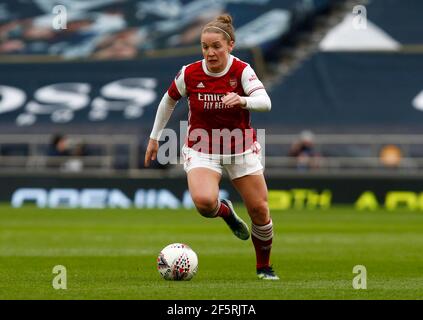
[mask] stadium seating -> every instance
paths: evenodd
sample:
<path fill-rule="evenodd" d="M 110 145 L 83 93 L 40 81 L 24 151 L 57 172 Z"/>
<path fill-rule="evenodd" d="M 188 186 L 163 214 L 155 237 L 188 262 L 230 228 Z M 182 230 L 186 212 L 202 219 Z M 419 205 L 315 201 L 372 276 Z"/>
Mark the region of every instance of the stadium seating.
<path fill-rule="evenodd" d="M 65 59 L 82 58 L 113 59 L 132 58 L 152 53 L 157 50 L 171 48 L 183 48 L 197 46 L 201 27 L 216 15 L 226 12 L 232 14 L 237 33 L 239 47 L 247 47 L 260 46 L 267 53 L 274 48 L 279 39 L 293 31 L 304 23 L 314 14 L 326 9 L 333 3 L 340 0 L 281 0 L 207 1 L 203 0 L 189 1 L 139 1 L 133 0 L 119 1 L 115 0 L 97 1 L 89 3 L 80 1 L 61 1 L 66 8 L 67 18 L 66 29 L 51 29 L 54 14 L 51 9 L 54 2 L 47 0 L 38 0 L 33 2 L 8 0 L 2 6 L 2 14 L 0 18 L 0 30 L 3 39 L 0 49 L 0 53 L 12 55 L 47 55 Z"/>
<path fill-rule="evenodd" d="M 225 12 L 232 13 L 237 31 L 237 50 L 235 54 L 252 65 L 265 83 L 273 102 L 272 113 L 254 114 L 253 123 L 256 128 L 266 128 L 266 135 L 276 137 L 266 152 L 277 157 L 286 156 L 293 138 L 303 129 L 313 130 L 317 137 L 319 152 L 328 157 L 376 157 L 380 148 L 390 140 L 374 139 L 367 145 L 351 144 L 356 134 L 379 135 L 393 134 L 404 135 L 402 139 L 422 134 L 421 126 L 423 105 L 422 92 L 422 37 L 418 12 L 423 8 L 421 0 L 409 0 L 406 7 L 399 1 L 290 0 L 196 1 L 123 1 L 109 0 L 89 2 L 81 1 L 62 1 L 67 9 L 67 30 L 51 29 L 53 0 L 9 1 L 0 4 L 0 155 L 5 156 L 38 156 L 44 154 L 50 137 L 59 132 L 77 136 L 84 135 L 91 136 L 85 150 L 92 156 L 112 156 L 113 160 L 103 161 L 101 168 L 113 166 L 120 169 L 142 167 L 142 152 L 154 119 L 157 103 L 181 65 L 202 58 L 197 44 L 201 25 L 216 15 Z M 303 58 L 292 67 L 281 57 L 288 47 L 296 46 L 296 39 L 306 35 L 316 38 L 315 22 L 320 16 L 324 20 L 333 20 L 331 9 L 351 5 L 367 4 L 367 29 L 361 32 L 353 28 L 352 6 L 341 12 L 339 23 L 325 31 L 316 48 L 309 51 L 295 48 Z M 112 147 L 103 148 L 109 135 L 124 135 L 138 139 L 133 145 Z M 184 101 L 178 105 L 168 126 L 179 131 L 180 121 L 187 119 L 187 105 Z M 423 153 L 417 142 L 408 145 L 397 135 L 396 140 L 405 150 L 405 156 L 420 157 Z M 35 140 L 28 144 L 22 142 L 21 135 L 32 135 Z M 332 140 L 331 135 L 351 135 L 340 141 Z M 289 74 L 278 74 L 280 67 L 291 68 Z M 15 144 L 11 135 L 18 135 Z M 280 158 L 276 166 L 283 162 Z"/>
<path fill-rule="evenodd" d="M 416 163 L 420 163 L 422 124 L 423 117 L 422 88 L 423 52 L 420 48 L 423 43 L 419 13 L 423 11 L 423 3 L 419 1 L 407 1 L 407 6 L 400 1 L 381 1 L 375 0 L 365 4 L 367 19 L 364 30 L 354 26 L 356 17 L 351 12 L 346 12 L 340 21 L 324 34 L 317 47 L 298 67 L 282 80 L 276 81 L 270 90 L 273 101 L 279 101 L 279 110 L 273 110 L 272 115 L 262 113 L 255 118 L 255 123 L 259 126 L 271 128 L 272 133 L 291 133 L 305 128 L 314 131 L 320 139 L 320 152 L 328 158 L 355 157 L 353 165 L 357 167 L 361 159 L 376 159 L 381 148 L 391 142 L 401 147 L 404 157 L 414 158 L 406 163 L 411 168 L 415 168 Z M 271 125 L 275 113 L 279 113 L 280 121 Z M 286 150 L 290 143 L 286 141 L 283 153 L 287 154 Z"/>

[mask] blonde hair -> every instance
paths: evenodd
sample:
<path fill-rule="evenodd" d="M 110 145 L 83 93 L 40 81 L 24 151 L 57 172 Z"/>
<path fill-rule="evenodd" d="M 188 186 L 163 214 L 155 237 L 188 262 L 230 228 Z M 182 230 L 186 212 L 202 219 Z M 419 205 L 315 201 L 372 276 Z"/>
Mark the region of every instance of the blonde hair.
<path fill-rule="evenodd" d="M 235 41 L 235 30 L 232 23 L 233 19 L 232 18 L 229 14 L 223 14 L 219 16 L 214 20 L 206 24 L 203 28 L 202 33 L 209 32 L 222 33 L 228 41 Z"/>

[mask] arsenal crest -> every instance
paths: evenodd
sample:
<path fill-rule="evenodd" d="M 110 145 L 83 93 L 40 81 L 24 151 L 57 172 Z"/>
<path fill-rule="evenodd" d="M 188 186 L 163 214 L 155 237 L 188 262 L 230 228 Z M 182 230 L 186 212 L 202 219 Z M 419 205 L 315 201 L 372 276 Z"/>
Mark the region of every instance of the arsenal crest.
<path fill-rule="evenodd" d="M 235 78 L 231 78 L 229 81 L 230 86 L 234 88 L 238 87 L 237 86 L 237 79 Z"/>

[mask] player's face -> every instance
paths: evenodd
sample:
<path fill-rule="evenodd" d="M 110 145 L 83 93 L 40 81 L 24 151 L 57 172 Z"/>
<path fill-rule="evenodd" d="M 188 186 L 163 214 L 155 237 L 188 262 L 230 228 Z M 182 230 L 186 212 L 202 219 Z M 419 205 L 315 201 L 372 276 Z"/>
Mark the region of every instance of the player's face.
<path fill-rule="evenodd" d="M 201 34 L 201 41 L 202 51 L 208 70 L 214 73 L 218 73 L 224 70 L 227 64 L 229 57 L 230 52 L 232 52 L 234 45 L 233 41 L 228 42 L 224 35 L 221 33 L 210 32 L 206 32 Z"/>

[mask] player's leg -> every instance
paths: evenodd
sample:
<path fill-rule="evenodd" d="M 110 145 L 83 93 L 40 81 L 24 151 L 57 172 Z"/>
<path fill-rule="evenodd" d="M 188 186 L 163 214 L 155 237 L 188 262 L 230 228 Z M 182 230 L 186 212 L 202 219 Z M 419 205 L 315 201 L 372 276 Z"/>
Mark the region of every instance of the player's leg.
<path fill-rule="evenodd" d="M 222 217 L 236 236 L 243 240 L 247 240 L 249 237 L 249 230 L 247 224 L 239 218 L 233 210 L 232 205 L 229 200 L 219 200 L 219 183 L 221 178 L 221 174 L 208 168 L 202 167 L 196 167 L 187 172 L 189 190 L 194 203 L 199 213 L 205 217 L 211 218 Z"/>
<path fill-rule="evenodd" d="M 243 200 L 252 221 L 251 235 L 253 244 L 256 252 L 256 267 L 258 277 L 267 280 L 278 280 L 279 278 L 275 274 L 270 264 L 270 257 L 273 239 L 273 225 L 268 206 L 267 199 L 268 192 L 265 180 L 261 170 L 253 174 L 247 175 L 231 180 L 234 186 L 240 194 Z"/>
<path fill-rule="evenodd" d="M 197 167 L 192 169 L 187 172 L 188 188 L 195 206 L 200 214 L 206 217 L 212 218 L 217 216 L 218 214 L 217 206 L 219 194 L 219 183 L 221 178 L 221 174 L 217 172 L 207 168 Z"/>
<path fill-rule="evenodd" d="M 231 202 L 219 199 L 219 184 L 222 173 L 222 166 L 218 157 L 216 158 L 209 155 L 194 151 L 193 149 L 184 146 L 182 152 L 184 159 L 184 168 L 187 173 L 188 183 L 189 190 L 194 203 L 199 213 L 206 217 L 213 218 L 218 216 L 222 217 L 231 229 L 234 234 L 239 238 L 245 240 L 249 238 L 249 232 L 247 224 L 243 221 L 233 212 Z"/>

